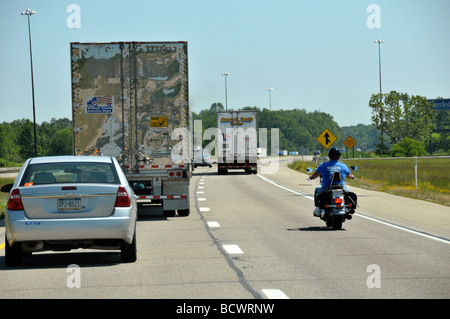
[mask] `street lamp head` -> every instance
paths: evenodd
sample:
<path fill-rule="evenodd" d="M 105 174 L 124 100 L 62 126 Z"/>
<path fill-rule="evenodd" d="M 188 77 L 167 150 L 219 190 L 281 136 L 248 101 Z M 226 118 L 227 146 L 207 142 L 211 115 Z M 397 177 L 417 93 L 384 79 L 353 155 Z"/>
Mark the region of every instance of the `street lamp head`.
<path fill-rule="evenodd" d="M 229 72 L 225 72 L 220 75 L 226 76 L 231 74 Z"/>
<path fill-rule="evenodd" d="M 374 40 L 373 43 L 380 43 L 378 44 L 383 43 L 384 43 L 384 40 L 378 39 L 379 40 Z"/>
<path fill-rule="evenodd" d="M 271 91 L 274 89 L 272 88 L 268 88 L 265 90 Z"/>
<path fill-rule="evenodd" d="M 30 16 L 37 13 L 35 12 L 37 11 L 32 11 L 28 8 L 27 10 L 22 12 L 21 15 L 26 15 Z"/>

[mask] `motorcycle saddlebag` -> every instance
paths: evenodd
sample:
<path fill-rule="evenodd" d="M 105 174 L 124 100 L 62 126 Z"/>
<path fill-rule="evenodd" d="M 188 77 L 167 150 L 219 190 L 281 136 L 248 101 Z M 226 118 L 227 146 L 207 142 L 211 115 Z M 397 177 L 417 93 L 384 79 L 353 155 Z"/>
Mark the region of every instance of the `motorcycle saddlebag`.
<path fill-rule="evenodd" d="M 351 192 L 345 192 L 344 195 L 344 200 L 346 204 L 347 205 L 352 203 L 353 209 L 356 209 L 357 205 L 357 195 L 355 193 Z"/>
<path fill-rule="evenodd" d="M 324 191 L 326 192 L 319 193 L 317 196 L 317 206 L 322 209 L 324 209 L 326 204 L 329 204 L 331 201 L 331 192 L 329 191 Z"/>

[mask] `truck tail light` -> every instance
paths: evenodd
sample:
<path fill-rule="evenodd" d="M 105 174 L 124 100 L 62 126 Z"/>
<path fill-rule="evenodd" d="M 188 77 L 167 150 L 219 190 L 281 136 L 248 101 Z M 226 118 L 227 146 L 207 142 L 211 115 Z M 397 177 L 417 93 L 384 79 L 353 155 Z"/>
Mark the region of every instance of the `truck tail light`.
<path fill-rule="evenodd" d="M 8 200 L 7 207 L 8 210 L 23 210 L 24 208 L 22 202 L 20 193 L 19 189 L 15 188 L 17 189 L 13 189 Z"/>
<path fill-rule="evenodd" d="M 121 186 L 120 186 L 118 190 L 117 197 L 115 205 L 115 207 L 130 207 L 131 205 L 131 201 L 127 192 L 125 188 Z"/>
<path fill-rule="evenodd" d="M 172 178 L 181 178 L 183 174 L 182 175 L 182 171 L 170 171 L 168 174 L 169 177 Z"/>

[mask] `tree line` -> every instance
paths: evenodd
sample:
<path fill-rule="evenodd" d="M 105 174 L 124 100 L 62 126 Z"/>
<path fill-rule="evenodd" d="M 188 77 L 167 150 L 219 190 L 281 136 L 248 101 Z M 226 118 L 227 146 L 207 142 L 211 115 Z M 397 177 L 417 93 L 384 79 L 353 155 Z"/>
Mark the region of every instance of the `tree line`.
<path fill-rule="evenodd" d="M 351 135 L 357 142 L 357 148 L 367 151 L 373 149 L 379 136 L 379 132 L 374 126 L 360 124 L 356 126 L 340 127 L 331 115 L 317 110 L 309 112 L 305 109 L 281 110 L 270 110 L 266 108 L 261 109 L 255 106 L 252 107 L 248 106 L 238 110 L 249 110 L 256 111 L 257 125 L 257 133 L 259 128 L 268 128 L 267 145 L 270 149 L 270 128 L 279 128 L 279 149 L 283 150 L 304 152 L 307 151 L 310 155 L 315 150 L 321 150 L 322 146 L 318 143 L 317 139 L 322 132 L 326 128 L 332 132 L 337 138 L 336 142 L 332 145 L 343 149 L 345 148 L 344 141 Z M 213 103 L 210 108 L 201 111 L 197 114 L 193 113 L 193 120 L 202 120 L 202 127 L 203 131 L 209 128 L 213 128 L 217 127 L 217 111 L 226 110 L 221 103 Z M 203 147 L 210 143 L 210 141 L 203 141 Z"/>
<path fill-rule="evenodd" d="M 0 124 L 0 167 L 11 166 L 20 166 L 27 158 L 34 157 L 35 153 L 34 140 L 34 123 L 28 119 L 22 119 L 16 120 L 10 123 L 4 122 Z M 64 155 L 71 155 L 73 151 L 72 144 L 72 121 L 66 118 L 60 119 L 52 118 L 50 122 L 44 122 L 41 124 L 36 124 L 37 138 L 37 148 L 39 156 Z"/>
<path fill-rule="evenodd" d="M 392 156 L 405 156 L 424 155 L 427 153 L 448 153 L 450 149 L 450 110 L 433 110 L 433 105 L 429 103 L 426 97 L 420 96 L 410 96 L 406 93 L 401 93 L 394 91 L 384 94 L 373 94 L 370 99 L 369 106 L 372 110 L 372 121 L 374 125 L 380 132 L 379 140 L 375 147 L 376 153 L 380 155 L 388 154 Z"/>
<path fill-rule="evenodd" d="M 267 146 L 270 147 L 270 128 L 279 128 L 279 149 L 283 150 L 303 152 L 307 151 L 311 154 L 315 150 L 321 150 L 321 146 L 316 139 L 326 127 L 337 137 L 337 141 L 332 145 L 344 149 L 344 140 L 350 136 L 358 142 L 353 148 L 358 148 L 367 153 L 375 153 L 379 155 L 402 156 L 426 155 L 430 153 L 437 154 L 450 154 L 450 110 L 434 111 L 425 98 L 392 91 L 385 94 L 373 94 L 370 99 L 369 106 L 372 110 L 372 125 L 339 126 L 331 115 L 317 110 L 310 112 L 304 109 L 278 110 L 261 109 L 255 106 L 248 106 L 240 109 L 257 111 L 257 128 L 267 128 Z M 0 123 L 0 167 L 9 166 L 19 166 L 28 158 L 34 156 L 34 125 L 28 118 L 9 122 Z M 50 122 L 37 123 L 37 143 L 39 156 L 60 155 L 69 155 L 73 153 L 72 140 L 72 121 L 66 118 L 58 119 L 52 118 Z M 221 103 L 213 103 L 209 109 L 204 109 L 198 113 L 192 112 L 192 120 L 202 120 L 202 130 L 217 127 L 217 112 L 225 109 Z M 204 147 L 212 141 L 203 140 Z"/>
<path fill-rule="evenodd" d="M 435 110 L 425 97 L 391 91 L 385 94 L 373 94 L 370 99 L 369 106 L 372 110 L 372 124 L 368 125 L 345 126 L 341 127 L 336 123 L 331 115 L 317 110 L 309 112 L 304 109 L 282 110 L 271 111 L 265 108 L 261 109 L 248 106 L 239 110 L 252 110 L 257 112 L 257 128 L 264 128 L 279 128 L 279 148 L 284 150 L 293 151 L 311 150 L 321 149 L 321 145 L 317 142 L 317 138 L 325 128 L 331 131 L 338 139 L 332 146 L 345 149 L 344 141 L 350 136 L 358 142 L 354 147 L 372 156 L 390 156 L 399 157 L 431 154 L 446 155 L 450 153 L 450 110 Z M 202 119 L 202 130 L 217 126 L 217 119 L 216 112 L 225 110 L 221 103 L 213 103 L 210 108 L 197 114 L 193 113 L 194 119 Z M 204 147 L 210 141 L 203 141 Z M 270 136 L 268 136 L 268 146 L 270 146 Z"/>

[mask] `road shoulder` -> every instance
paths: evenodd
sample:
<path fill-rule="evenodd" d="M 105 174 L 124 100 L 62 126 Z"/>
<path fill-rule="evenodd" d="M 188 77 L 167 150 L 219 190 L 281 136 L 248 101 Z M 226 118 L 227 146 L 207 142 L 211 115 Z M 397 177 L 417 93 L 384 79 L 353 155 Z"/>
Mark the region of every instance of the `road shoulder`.
<path fill-rule="evenodd" d="M 450 208 L 442 205 L 420 200 L 407 198 L 386 193 L 367 190 L 349 185 L 350 189 L 357 194 L 359 206 L 356 212 L 367 216 L 400 226 L 435 236 L 450 240 Z M 315 187 L 319 186 L 319 180 L 307 181 L 308 175 L 294 170 L 287 167 L 288 164 L 298 158 L 282 158 L 279 162 L 278 170 L 273 174 L 262 174 L 262 175 L 275 182 L 288 188 L 309 196 L 313 196 Z M 311 215 L 314 208 L 311 201 Z"/>

